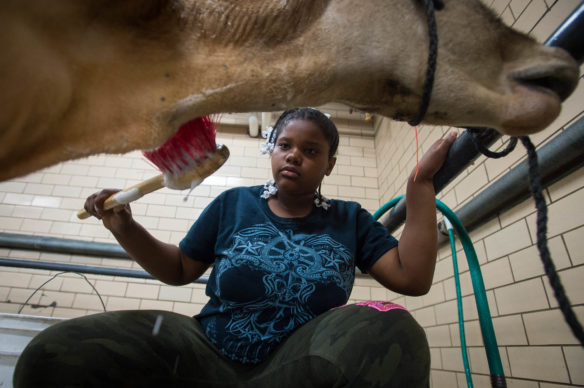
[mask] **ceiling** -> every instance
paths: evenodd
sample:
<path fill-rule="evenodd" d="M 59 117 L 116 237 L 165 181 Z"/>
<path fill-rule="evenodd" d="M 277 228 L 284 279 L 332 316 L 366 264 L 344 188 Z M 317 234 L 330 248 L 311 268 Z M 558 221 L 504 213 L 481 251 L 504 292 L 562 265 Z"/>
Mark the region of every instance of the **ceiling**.
<path fill-rule="evenodd" d="M 318 107 L 323 113 L 329 114 L 339 130 L 339 134 L 348 134 L 366 136 L 374 136 L 375 132 L 374 125 L 375 118 L 341 103 L 329 103 Z M 220 132 L 241 133 L 248 133 L 250 115 L 257 118 L 261 132 L 262 112 L 250 112 L 248 113 L 229 113 L 221 115 L 221 121 Z M 282 111 L 268 112 L 268 125 L 273 125 Z"/>

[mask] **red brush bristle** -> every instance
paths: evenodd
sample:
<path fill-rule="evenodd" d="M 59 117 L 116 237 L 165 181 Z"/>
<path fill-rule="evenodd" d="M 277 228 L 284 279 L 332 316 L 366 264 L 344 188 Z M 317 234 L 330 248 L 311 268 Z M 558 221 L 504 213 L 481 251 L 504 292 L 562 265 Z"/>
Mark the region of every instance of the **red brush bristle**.
<path fill-rule="evenodd" d="M 208 116 L 196 118 L 182 125 L 179 129 L 176 134 L 155 150 L 143 152 L 144 156 L 154 164 L 165 174 L 179 174 L 195 167 L 205 160 L 209 154 L 215 151 L 217 146 L 215 141 L 216 129 L 218 120 L 214 120 Z"/>

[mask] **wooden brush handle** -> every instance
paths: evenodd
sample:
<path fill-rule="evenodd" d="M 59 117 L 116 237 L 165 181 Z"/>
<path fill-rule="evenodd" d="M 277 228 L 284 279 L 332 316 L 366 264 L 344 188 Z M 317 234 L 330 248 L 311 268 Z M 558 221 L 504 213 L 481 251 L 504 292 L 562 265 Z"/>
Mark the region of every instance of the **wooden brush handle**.
<path fill-rule="evenodd" d="M 104 210 L 108 210 L 120 205 L 123 205 L 134 201 L 149 193 L 164 187 L 164 175 L 161 174 L 139 183 L 114 194 L 105 200 L 104 205 Z M 91 216 L 84 208 L 77 213 L 77 217 L 80 219 L 85 219 Z"/>

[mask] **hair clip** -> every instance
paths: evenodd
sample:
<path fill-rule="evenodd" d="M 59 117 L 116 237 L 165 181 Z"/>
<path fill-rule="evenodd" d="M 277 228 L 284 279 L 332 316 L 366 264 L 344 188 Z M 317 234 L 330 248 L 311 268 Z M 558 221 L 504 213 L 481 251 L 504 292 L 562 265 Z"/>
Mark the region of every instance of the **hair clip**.
<path fill-rule="evenodd" d="M 264 190 L 260 197 L 264 199 L 268 199 L 271 196 L 276 194 L 278 190 L 278 188 L 275 184 L 274 180 L 270 179 L 268 180 L 267 180 L 264 186 Z"/>
<path fill-rule="evenodd" d="M 262 131 L 262 137 L 268 140 L 265 141 L 267 142 L 262 143 L 260 147 L 260 153 L 263 154 L 270 154 L 273 152 L 274 148 L 274 143 L 275 142 L 271 141 L 271 136 L 274 129 L 271 125 L 265 129 L 267 130 Z"/>

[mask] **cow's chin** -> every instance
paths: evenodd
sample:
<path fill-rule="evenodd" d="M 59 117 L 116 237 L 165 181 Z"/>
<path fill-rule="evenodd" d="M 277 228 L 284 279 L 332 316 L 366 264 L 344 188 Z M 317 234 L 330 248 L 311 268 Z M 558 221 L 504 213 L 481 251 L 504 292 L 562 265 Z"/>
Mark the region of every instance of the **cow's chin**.
<path fill-rule="evenodd" d="M 537 89 L 521 86 L 516 88 L 513 95 L 503 99 L 504 105 L 502 105 L 503 113 L 501 117 L 501 125 L 500 132 L 512 136 L 522 136 L 531 134 L 542 130 L 549 126 L 558 116 L 561 110 L 561 98 L 555 93 L 547 89 Z"/>

